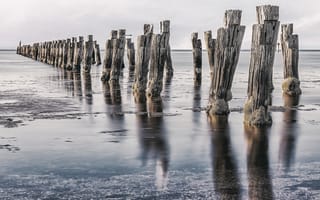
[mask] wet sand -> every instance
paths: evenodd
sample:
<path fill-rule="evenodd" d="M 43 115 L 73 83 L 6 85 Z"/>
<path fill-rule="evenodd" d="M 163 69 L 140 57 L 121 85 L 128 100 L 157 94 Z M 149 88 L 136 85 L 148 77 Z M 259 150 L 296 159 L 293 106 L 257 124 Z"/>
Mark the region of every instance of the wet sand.
<path fill-rule="evenodd" d="M 136 104 L 131 89 L 133 78 L 131 73 L 125 67 L 119 88 L 111 88 L 100 81 L 101 67 L 93 67 L 90 76 L 68 72 L 16 55 L 12 52 L 0 52 L 0 158 L 0 198 L 6 199 L 51 199 L 91 199 L 251 199 L 320 199 L 320 157 L 318 152 L 320 139 L 318 132 L 320 125 L 320 98 L 319 94 L 320 78 L 319 72 L 320 52 L 302 52 L 300 60 L 301 88 L 303 92 L 298 106 L 286 109 L 285 104 L 290 104 L 290 99 L 283 99 L 281 89 L 282 73 L 281 56 L 277 54 L 274 70 L 274 86 L 272 114 L 273 124 L 270 128 L 256 129 L 244 126 L 242 108 L 246 98 L 247 77 L 249 57 L 249 52 L 242 52 L 233 85 L 233 99 L 230 103 L 231 112 L 227 120 L 219 119 L 208 119 L 205 110 L 208 101 L 209 81 L 209 70 L 206 54 L 202 54 L 204 61 L 202 87 L 193 87 L 192 52 L 172 52 L 175 71 L 173 79 L 166 79 L 162 95 L 162 101 L 152 104 Z"/>

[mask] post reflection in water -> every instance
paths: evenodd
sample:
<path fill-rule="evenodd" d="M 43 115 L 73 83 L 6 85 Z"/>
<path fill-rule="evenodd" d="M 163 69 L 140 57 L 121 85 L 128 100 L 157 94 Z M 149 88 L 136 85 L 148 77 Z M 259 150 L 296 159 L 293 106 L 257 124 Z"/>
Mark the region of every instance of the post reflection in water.
<path fill-rule="evenodd" d="M 109 115 L 110 113 L 111 118 L 117 118 L 122 119 L 124 115 L 122 109 L 122 102 L 121 89 L 121 85 L 117 82 L 110 83 L 106 82 L 104 83 L 103 84 L 103 89 L 104 99 L 106 104 L 110 106 L 107 107 L 108 111 Z"/>
<path fill-rule="evenodd" d="M 71 71 L 68 71 L 64 70 L 65 72 L 65 78 L 66 76 L 65 84 L 65 88 L 68 94 L 72 96 L 76 96 L 74 94 L 74 79 L 73 75 Z"/>
<path fill-rule="evenodd" d="M 296 143 L 299 130 L 299 127 L 297 123 L 297 110 L 293 107 L 299 104 L 299 96 L 292 97 L 284 94 L 283 96 L 284 100 L 284 104 L 286 109 L 284 113 L 283 114 L 283 125 L 281 135 L 280 145 L 279 152 L 279 159 L 283 166 L 285 170 L 286 171 L 290 170 L 290 166 L 293 164 L 295 155 L 296 147 Z"/>
<path fill-rule="evenodd" d="M 269 170 L 268 144 L 268 139 L 269 129 L 265 127 L 253 127 L 246 125 L 244 127 L 247 144 L 247 167 L 248 179 L 249 199 L 257 200 L 266 199 L 273 199 L 273 194 L 271 178 Z"/>
<path fill-rule="evenodd" d="M 132 88 L 134 80 L 134 68 L 129 68 L 128 72 L 128 76 L 127 89 L 127 99 L 130 100 L 132 96 Z"/>
<path fill-rule="evenodd" d="M 141 147 L 141 158 L 143 166 L 146 166 L 149 159 L 155 160 L 156 163 L 155 176 L 156 177 L 155 184 L 158 190 L 163 190 L 167 188 L 168 178 L 169 156 L 169 151 L 165 127 L 163 121 L 163 117 L 158 113 L 162 112 L 162 103 L 161 99 L 155 100 L 148 99 L 147 101 L 140 101 L 137 105 L 137 111 L 138 133 L 139 139 Z"/>
<path fill-rule="evenodd" d="M 193 109 L 192 107 L 193 115 L 193 122 L 197 123 L 198 125 L 199 121 L 200 119 L 201 121 L 200 115 L 201 117 L 201 86 L 199 85 L 195 85 L 194 87 L 193 94 L 194 92 L 193 97 Z"/>
<path fill-rule="evenodd" d="M 83 76 L 84 92 L 86 102 L 88 105 L 92 105 L 93 100 L 92 89 L 92 84 L 91 75 L 88 73 L 84 73 L 82 74 Z"/>
<path fill-rule="evenodd" d="M 235 161 L 231 145 L 230 136 L 230 131 L 227 116 L 209 116 L 208 119 L 212 129 L 211 132 L 211 152 L 213 172 L 213 179 L 215 192 L 219 195 L 218 199 L 223 199 L 227 200 L 232 199 L 241 199 L 240 184 L 239 176 L 238 175 L 236 161 Z"/>
<path fill-rule="evenodd" d="M 82 99 L 82 87 L 81 74 L 78 72 L 72 72 L 73 77 L 73 81 L 74 87 L 73 85 L 74 91 L 74 96 L 79 97 L 80 102 Z"/>

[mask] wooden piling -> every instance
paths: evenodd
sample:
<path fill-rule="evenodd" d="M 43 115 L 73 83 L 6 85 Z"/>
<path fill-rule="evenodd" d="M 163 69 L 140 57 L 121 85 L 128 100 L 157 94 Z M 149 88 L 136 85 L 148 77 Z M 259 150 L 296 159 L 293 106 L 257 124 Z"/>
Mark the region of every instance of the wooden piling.
<path fill-rule="evenodd" d="M 161 98 L 160 96 L 162 89 L 163 84 L 163 80 L 164 66 L 167 59 L 168 52 L 168 39 L 166 34 L 154 34 L 152 37 L 151 44 L 151 48 L 150 67 L 149 78 L 148 82 L 147 95 L 149 98 L 154 99 Z"/>
<path fill-rule="evenodd" d="M 118 31 L 116 30 L 112 30 L 111 33 L 111 39 L 110 39 L 106 41 L 105 52 L 103 66 L 103 70 L 101 80 L 102 82 L 106 82 L 110 80 L 110 75 L 112 63 L 113 49 L 113 41 L 117 39 Z"/>
<path fill-rule="evenodd" d="M 271 101 L 271 93 L 273 89 L 272 76 L 274 58 L 276 49 L 279 26 L 279 6 L 264 5 L 266 6 L 257 6 L 257 14 L 258 24 L 253 24 L 251 55 L 249 73 L 248 88 L 247 92 L 248 98 L 244 107 L 244 122 L 249 125 L 258 126 L 270 125 L 272 121 L 268 111 L 268 107 Z"/>
<path fill-rule="evenodd" d="M 173 76 L 173 72 L 174 72 L 172 63 L 171 52 L 170 41 L 169 43 L 170 37 L 170 20 L 165 20 L 160 22 L 160 32 L 163 36 L 166 41 L 165 43 L 167 44 L 166 50 L 167 56 L 166 54 L 165 62 L 166 76 Z"/>
<path fill-rule="evenodd" d="M 149 64 L 151 52 L 151 43 L 153 32 L 153 25 L 151 24 L 144 24 L 144 35 L 142 35 L 138 36 L 137 41 L 137 54 L 136 54 L 134 78 L 133 91 L 135 98 L 136 102 L 143 102 L 145 101 L 146 91 L 148 79 Z"/>
<path fill-rule="evenodd" d="M 282 51 L 284 66 L 284 79 L 285 79 L 282 84 L 282 89 L 284 93 L 290 96 L 296 96 L 301 94 L 300 84 L 298 71 L 299 51 L 299 41 L 298 36 L 297 34 L 293 34 L 293 24 L 283 24 L 281 27 L 281 43 Z"/>
<path fill-rule="evenodd" d="M 129 66 L 129 71 L 130 71 L 134 70 L 135 64 L 135 54 L 134 43 L 132 42 L 130 38 L 129 39 L 128 38 L 126 42 L 127 50 L 127 55 Z"/>
<path fill-rule="evenodd" d="M 82 72 L 86 73 L 90 73 L 92 63 L 93 47 L 93 37 L 92 35 L 88 35 L 88 41 L 85 42 L 84 49 L 84 57 L 83 61 Z"/>
<path fill-rule="evenodd" d="M 201 85 L 202 73 L 202 46 L 201 41 L 202 40 L 198 39 L 198 33 L 194 32 L 196 33 L 192 33 L 191 39 L 192 43 L 193 60 L 194 74 L 194 81 L 195 85 Z"/>
<path fill-rule="evenodd" d="M 75 49 L 77 41 L 76 37 L 72 37 L 72 41 L 69 43 L 67 57 L 67 64 L 66 68 L 67 70 L 71 70 L 73 69 L 73 65 L 74 57 Z"/>
<path fill-rule="evenodd" d="M 79 36 L 79 41 L 75 43 L 77 44 L 76 45 L 74 51 L 73 67 L 72 67 L 74 72 L 80 72 L 81 70 L 81 64 L 83 59 L 84 47 L 84 40 L 83 36 Z"/>
<path fill-rule="evenodd" d="M 98 45 L 97 41 L 94 41 L 94 49 L 95 61 L 97 66 L 100 65 L 101 65 L 101 57 L 99 43 Z"/>
<path fill-rule="evenodd" d="M 210 97 L 210 101 L 208 106 L 207 111 L 209 115 L 228 115 L 230 111 L 229 107 L 227 102 L 232 99 L 231 87 L 232 87 L 233 78 L 239 58 L 241 46 L 245 30 L 245 26 L 240 26 L 242 10 L 226 10 L 224 18 L 224 27 L 218 29 L 217 36 L 214 53 L 214 59 L 213 74 L 211 80 Z M 213 42 L 213 41 L 208 34 L 207 40 Z"/>
<path fill-rule="evenodd" d="M 214 64 L 214 60 L 215 48 L 216 40 L 212 38 L 212 33 L 211 31 L 207 31 L 205 32 L 204 33 L 204 38 L 205 42 L 208 55 L 208 59 L 210 68 L 210 73 L 211 77 L 213 76 Z"/>
<path fill-rule="evenodd" d="M 120 56 L 119 54 L 121 61 L 121 69 L 124 68 L 125 68 L 124 57 L 125 48 L 126 40 L 126 30 L 124 29 L 119 29 L 118 32 L 119 46 L 119 50 Z"/>

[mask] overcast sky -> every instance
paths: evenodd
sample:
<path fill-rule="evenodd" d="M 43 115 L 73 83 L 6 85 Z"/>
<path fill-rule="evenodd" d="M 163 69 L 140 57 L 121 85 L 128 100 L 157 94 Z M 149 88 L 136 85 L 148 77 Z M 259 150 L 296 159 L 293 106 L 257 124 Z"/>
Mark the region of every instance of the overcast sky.
<path fill-rule="evenodd" d="M 110 30 L 114 29 L 125 28 L 130 35 L 132 33 L 135 41 L 137 35 L 142 34 L 142 28 L 144 23 L 152 23 L 155 27 L 155 32 L 159 31 L 158 25 L 160 20 L 171 19 L 171 47 L 175 49 L 182 49 L 191 48 L 190 36 L 192 32 L 198 32 L 203 39 L 203 32 L 207 30 L 212 30 L 215 35 L 218 28 L 223 25 L 223 19 L 224 11 L 228 9 L 242 9 L 242 24 L 246 26 L 246 31 L 243 43 L 242 48 L 250 48 L 252 24 L 256 23 L 255 9 L 255 5 L 271 4 L 280 6 L 280 19 L 281 23 L 294 23 L 294 32 L 298 33 L 300 38 L 300 49 L 320 49 L 320 14 L 319 10 L 320 0 L 208 0 L 2 0 L 0 7 L 0 48 L 15 48 L 20 39 L 23 44 L 46 40 L 63 39 L 69 37 L 81 35 L 93 34 L 101 46 L 104 46 L 105 41 L 109 35 Z"/>

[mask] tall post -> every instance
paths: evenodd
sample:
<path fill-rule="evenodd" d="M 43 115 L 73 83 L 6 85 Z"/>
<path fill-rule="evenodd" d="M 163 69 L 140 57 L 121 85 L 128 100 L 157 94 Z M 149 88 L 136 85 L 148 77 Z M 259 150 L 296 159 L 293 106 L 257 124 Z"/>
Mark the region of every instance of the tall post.
<path fill-rule="evenodd" d="M 217 34 L 216 44 L 215 44 L 213 73 L 211 80 L 210 97 L 210 101 L 208 106 L 207 111 L 209 115 L 228 115 L 230 111 L 229 107 L 227 102 L 231 100 L 232 96 L 231 89 L 234 75 L 239 58 L 241 46 L 245 30 L 245 26 L 240 26 L 242 10 L 226 10 L 224 18 L 224 27 L 218 29 Z"/>
<path fill-rule="evenodd" d="M 163 80 L 164 66 L 167 59 L 168 52 L 168 42 L 167 38 L 165 34 L 155 34 L 152 36 L 151 47 L 150 68 L 148 84 L 147 95 L 152 99 L 157 99 L 161 98 L 160 96 L 162 89 L 163 84 Z"/>
<path fill-rule="evenodd" d="M 290 96 L 297 96 L 301 94 L 300 84 L 299 77 L 298 69 L 299 53 L 299 41 L 298 36 L 297 34 L 293 34 L 293 24 L 283 24 L 281 27 L 281 43 L 282 51 L 284 66 L 284 78 L 285 80 L 283 81 L 282 88 L 284 93 Z"/>
<path fill-rule="evenodd" d="M 83 36 L 79 36 L 79 40 L 76 44 L 76 46 L 74 50 L 73 68 L 73 71 L 78 72 L 80 72 L 81 68 L 81 64 L 83 59 L 84 47 L 84 40 Z"/>
<path fill-rule="evenodd" d="M 273 88 L 272 78 L 274 58 L 276 49 L 279 26 L 279 6 L 265 5 L 256 7 L 258 23 L 253 25 L 251 55 L 249 73 L 248 87 L 247 94 L 248 98 L 244 107 L 244 122 L 249 125 L 258 126 L 270 125 L 272 121 L 268 111 L 268 107 L 271 101 L 271 95 Z"/>
<path fill-rule="evenodd" d="M 160 22 L 160 32 L 163 36 L 165 39 L 167 44 L 166 51 L 167 55 L 166 56 L 165 63 L 166 75 L 168 76 L 172 76 L 174 71 L 173 68 L 171 54 L 170 39 L 170 20 L 165 20 Z"/>
<path fill-rule="evenodd" d="M 151 52 L 151 43 L 153 32 L 153 25 L 149 24 L 144 24 L 144 35 L 142 35 L 138 36 L 137 41 L 137 50 L 135 64 L 134 81 L 133 88 L 133 92 L 137 103 L 138 102 L 143 102 L 145 101 L 145 97 L 148 79 L 149 64 Z"/>
<path fill-rule="evenodd" d="M 196 33 L 192 33 L 191 39 L 192 43 L 193 60 L 194 74 L 194 81 L 195 85 L 201 85 L 202 73 L 202 46 L 201 41 L 202 40 L 198 39 L 198 33 L 194 32 Z"/>
<path fill-rule="evenodd" d="M 118 33 L 118 37 L 120 44 L 119 42 L 119 46 L 121 61 L 121 69 L 125 67 L 124 60 L 125 45 L 126 43 L 126 30 L 124 29 L 119 29 Z"/>

